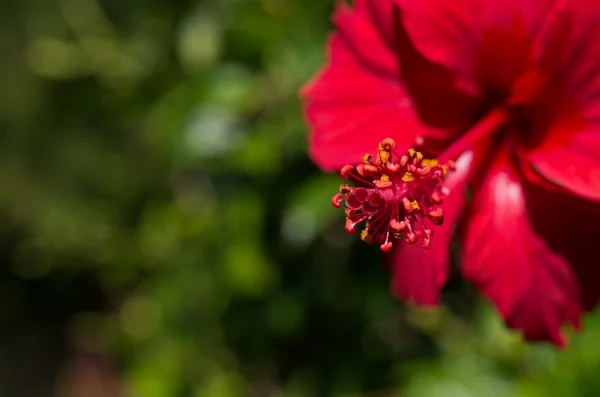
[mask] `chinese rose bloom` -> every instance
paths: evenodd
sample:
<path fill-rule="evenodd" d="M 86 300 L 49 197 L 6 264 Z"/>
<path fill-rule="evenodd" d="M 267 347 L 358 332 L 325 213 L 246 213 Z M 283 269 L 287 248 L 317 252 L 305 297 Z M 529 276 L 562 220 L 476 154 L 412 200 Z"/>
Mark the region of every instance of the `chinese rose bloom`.
<path fill-rule="evenodd" d="M 353 213 L 353 206 L 363 206 L 377 188 L 374 181 L 388 178 L 385 162 L 375 160 L 370 190 L 351 193 L 348 186 L 333 201 L 337 206 L 344 195 L 350 224 L 368 220 L 366 240 L 375 239 L 384 251 L 388 248 L 393 270 L 393 289 L 398 296 L 425 305 L 435 305 L 448 274 L 450 258 L 449 249 L 457 223 L 461 250 L 461 271 L 474 284 L 493 302 L 510 327 L 519 329 L 527 340 L 549 340 L 561 345 L 565 343 L 560 327 L 568 323 L 578 328 L 580 315 L 596 305 L 600 296 L 599 252 L 593 249 L 600 227 L 600 3 L 584 0 L 357 0 L 352 7 L 339 3 L 333 17 L 336 29 L 329 39 L 329 62 L 303 90 L 307 120 L 310 126 L 310 153 L 317 165 L 326 170 L 339 170 L 347 164 L 358 166 L 363 156 L 391 137 L 399 154 L 414 147 L 427 158 L 437 157 L 440 164 L 456 161 L 456 171 L 435 186 L 451 192 L 442 205 L 444 224 L 430 229 L 431 216 L 420 219 L 419 235 L 429 250 L 402 242 L 388 246 L 387 232 L 395 233 L 401 219 L 389 211 L 390 202 L 378 202 L 378 211 Z M 472 191 L 472 200 L 466 203 L 464 189 Z M 385 229 L 372 223 L 387 221 Z M 402 176 L 393 180 L 399 187 Z"/>

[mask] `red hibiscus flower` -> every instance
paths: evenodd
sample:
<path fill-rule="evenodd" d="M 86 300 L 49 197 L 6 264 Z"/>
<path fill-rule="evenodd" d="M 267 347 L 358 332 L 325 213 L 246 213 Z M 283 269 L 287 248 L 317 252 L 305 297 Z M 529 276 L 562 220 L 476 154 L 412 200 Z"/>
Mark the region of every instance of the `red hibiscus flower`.
<path fill-rule="evenodd" d="M 592 243 L 600 233 L 600 78 L 600 3 L 587 0 L 357 0 L 352 8 L 340 3 L 333 16 L 336 30 L 329 39 L 329 62 L 302 91 L 310 133 L 310 153 L 316 164 L 326 170 L 340 169 L 346 164 L 354 164 L 388 137 L 394 139 L 398 154 L 392 156 L 389 145 L 360 169 L 369 176 L 363 179 L 357 167 L 342 172 L 367 190 L 356 195 L 356 188 L 344 187 L 333 205 L 346 204 L 351 231 L 359 221 L 368 221 L 366 240 L 376 240 L 385 251 L 388 242 L 403 235 L 398 214 L 389 208 L 403 198 L 387 196 L 379 188 L 389 185 L 386 167 L 396 168 L 406 149 L 414 146 L 428 158 L 438 157 L 440 162 L 456 161 L 456 170 L 445 183 L 451 192 L 442 206 L 446 221 L 432 230 L 427 225 L 435 220 L 429 213 L 438 209 L 431 195 L 441 187 L 440 171 L 435 174 L 436 182 L 422 181 L 410 188 L 400 180 L 409 167 L 424 168 L 411 154 L 399 176 L 392 176 L 395 191 L 410 192 L 429 203 L 426 211 L 408 212 L 411 206 L 396 206 L 409 223 L 419 226 L 420 232 L 406 241 L 426 240 L 427 251 L 418 244 L 395 244 L 391 250 L 393 289 L 398 296 L 425 305 L 435 305 L 448 274 L 454 226 L 458 224 L 462 274 L 489 298 L 511 328 L 519 329 L 527 340 L 549 340 L 563 346 L 562 325 L 579 326 L 580 314 L 595 307 L 600 296 L 599 256 Z M 463 190 L 470 189 L 472 199 L 467 203 Z"/>

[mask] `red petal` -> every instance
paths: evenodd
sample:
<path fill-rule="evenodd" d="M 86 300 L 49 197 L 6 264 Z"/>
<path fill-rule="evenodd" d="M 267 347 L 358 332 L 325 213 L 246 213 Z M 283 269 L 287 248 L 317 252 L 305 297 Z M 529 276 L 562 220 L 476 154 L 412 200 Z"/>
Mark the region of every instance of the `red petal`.
<path fill-rule="evenodd" d="M 477 116 L 477 112 L 482 103 L 476 96 L 479 90 L 475 87 L 463 84 L 457 80 L 456 73 L 443 65 L 433 63 L 422 55 L 413 45 L 403 24 L 401 14 L 397 8 L 393 14 L 396 21 L 396 50 L 401 63 L 401 77 L 406 89 L 413 99 L 415 108 L 421 120 L 428 125 L 449 130 L 444 136 L 434 137 L 443 140 L 452 139 L 454 134 L 466 128 Z"/>
<path fill-rule="evenodd" d="M 600 201 L 600 129 L 596 132 L 591 132 L 584 135 L 580 134 L 573 137 L 568 144 L 561 146 L 546 147 L 533 151 L 529 156 L 532 165 L 538 172 L 549 180 L 565 188 L 577 195 L 591 200 Z"/>
<path fill-rule="evenodd" d="M 555 87 L 549 87 L 540 104 L 534 104 L 531 117 L 534 122 L 544 127 L 544 123 L 549 126 L 543 129 L 543 135 L 527 156 L 531 164 L 538 172 L 549 180 L 584 198 L 596 201 L 600 200 L 600 66 L 598 60 L 600 56 L 600 32 L 597 28 L 597 22 L 600 17 L 600 4 L 592 2 L 572 1 L 552 16 L 554 22 L 552 31 L 547 34 L 549 38 L 543 43 L 540 58 L 543 67 L 551 71 L 551 81 Z M 551 119 L 549 113 L 555 115 Z"/>
<path fill-rule="evenodd" d="M 379 36 L 388 47 L 393 49 L 395 46 L 395 27 L 390 21 L 390 17 L 393 13 L 396 7 L 396 0 L 388 0 L 384 1 L 372 0 L 355 0 L 355 6 L 356 12 L 367 16 L 377 31 Z"/>
<path fill-rule="evenodd" d="M 595 119 L 600 113 L 598 97 L 600 93 L 600 64 L 597 60 L 600 56 L 600 30 L 598 30 L 598 21 L 600 17 L 600 3 L 578 0 L 571 1 L 557 1 L 553 11 L 549 12 L 546 25 L 540 34 L 538 41 L 536 57 L 544 70 L 554 73 L 553 78 L 564 81 L 566 94 L 574 98 L 586 109 L 595 107 L 592 114 L 587 115 Z"/>
<path fill-rule="evenodd" d="M 350 11 L 346 6 L 341 5 L 336 14 L 337 32 L 330 39 L 330 56 L 329 63 L 319 75 L 303 89 L 302 95 L 306 103 L 307 120 L 311 127 L 309 140 L 311 156 L 318 166 L 328 170 L 339 169 L 342 165 L 355 163 L 367 152 L 372 151 L 383 138 L 392 137 L 400 148 L 407 148 L 414 145 L 415 138 L 422 134 L 428 134 L 428 130 L 419 121 L 414 113 L 410 100 L 398 81 L 398 63 L 391 49 L 387 47 L 367 12 L 366 3 L 363 3 L 363 13 Z M 391 23 L 390 15 L 387 23 Z"/>
<path fill-rule="evenodd" d="M 455 71 L 459 72 L 464 84 L 473 94 L 478 94 L 479 88 L 473 77 L 474 73 L 474 57 L 481 31 L 480 20 L 480 2 L 467 0 L 448 1 L 444 0 L 421 0 L 417 1 L 405 0 L 400 0 L 399 4 L 402 11 L 402 21 L 416 49 L 429 60 Z"/>
<path fill-rule="evenodd" d="M 564 257 L 553 251 L 544 239 L 533 230 L 528 216 L 522 184 L 505 154 L 500 153 L 476 194 L 463 241 L 463 271 L 465 278 L 474 283 L 495 305 L 510 327 L 520 329 L 527 340 L 549 340 L 559 345 L 565 344 L 560 328 L 565 322 L 577 326 L 581 307 L 578 282 L 573 271 Z"/>
<path fill-rule="evenodd" d="M 600 269 L 597 265 L 600 261 L 600 253 L 595 248 L 597 244 L 597 233 L 600 223 L 600 204 L 582 199 L 575 198 L 570 194 L 554 190 L 550 191 L 535 184 L 524 184 L 525 192 L 528 199 L 528 210 L 529 218 L 533 227 L 544 239 L 549 247 L 567 259 L 579 282 L 582 295 L 582 302 L 586 310 L 592 310 L 600 300 L 600 290 L 598 286 L 600 282 Z M 550 218 L 548 214 L 559 214 Z"/>
<path fill-rule="evenodd" d="M 557 103 L 552 116 L 548 115 L 548 111 L 543 104 L 533 106 L 530 115 L 533 127 L 530 134 L 533 138 L 539 134 L 538 142 L 533 142 L 533 148 L 529 149 L 524 158 L 531 166 L 537 172 L 546 179 L 578 196 L 591 200 L 600 201 L 600 124 L 594 125 L 594 121 L 587 119 L 582 110 L 564 93 L 555 92 L 547 95 L 548 100 L 553 100 Z M 528 174 L 528 179 L 533 182 L 535 178 Z M 597 116 L 600 117 L 600 111 Z"/>
<path fill-rule="evenodd" d="M 523 40 L 528 38 L 532 40 L 541 28 L 548 14 L 557 4 L 557 0 L 456 0 L 452 1 L 442 0 L 398 0 L 403 17 L 404 24 L 417 50 L 431 61 L 445 66 L 458 73 L 457 82 L 461 87 L 467 87 L 473 93 L 477 93 L 479 89 L 481 73 L 491 79 L 488 83 L 502 82 L 502 75 L 513 74 L 509 70 L 526 59 L 520 59 L 527 54 L 526 48 L 522 48 Z M 475 70 L 482 67 L 487 70 Z"/>
<path fill-rule="evenodd" d="M 391 26 L 393 21 L 390 14 L 386 16 L 382 15 L 385 10 L 378 6 L 369 7 L 362 1 L 357 4 L 355 11 L 344 4 L 339 4 L 334 13 L 333 18 L 337 31 L 345 45 L 352 51 L 360 64 L 371 72 L 389 80 L 391 84 L 395 84 L 399 71 L 399 66 L 397 58 L 393 51 L 382 35 L 382 30 Z"/>
<path fill-rule="evenodd" d="M 457 170 L 449 175 L 446 185 L 451 191 L 450 196 L 445 199 L 443 205 L 445 219 L 442 225 L 434 228 L 434 234 L 432 241 L 431 248 L 427 250 L 423 249 L 418 243 L 414 245 L 408 245 L 404 243 L 394 245 L 390 257 L 392 268 L 392 290 L 401 300 L 414 300 L 417 304 L 429 306 L 438 304 L 439 294 L 447 278 L 450 261 L 450 245 L 453 235 L 453 229 L 461 214 L 464 203 L 464 189 L 471 173 L 471 161 L 473 157 L 472 152 L 466 152 L 457 162 Z"/>

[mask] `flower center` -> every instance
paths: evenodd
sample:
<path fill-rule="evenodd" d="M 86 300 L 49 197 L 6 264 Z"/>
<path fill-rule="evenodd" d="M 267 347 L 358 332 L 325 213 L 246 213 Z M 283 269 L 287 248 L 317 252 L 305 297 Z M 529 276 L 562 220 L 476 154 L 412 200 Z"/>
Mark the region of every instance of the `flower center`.
<path fill-rule="evenodd" d="M 445 194 L 442 183 L 447 171 L 456 169 L 452 160 L 445 165 L 439 164 L 436 159 L 424 159 L 422 153 L 409 149 L 406 154 L 400 155 L 394 151 L 396 144 L 392 139 L 388 138 L 380 142 L 377 155 L 365 154 L 363 163 L 357 166 L 347 165 L 342 168 L 341 176 L 354 182 L 354 186 L 342 184 L 339 192 L 332 199 L 332 204 L 339 209 L 344 202 L 346 207 L 346 231 L 355 234 L 357 225 L 364 222 L 365 226 L 360 235 L 362 240 L 370 244 L 377 243 L 382 251 L 389 251 L 394 241 L 403 239 L 409 244 L 415 244 L 419 239 L 423 241 L 422 248 L 429 248 L 433 232 L 428 224 L 439 225 L 443 224 L 444 214 L 440 205 Z"/>

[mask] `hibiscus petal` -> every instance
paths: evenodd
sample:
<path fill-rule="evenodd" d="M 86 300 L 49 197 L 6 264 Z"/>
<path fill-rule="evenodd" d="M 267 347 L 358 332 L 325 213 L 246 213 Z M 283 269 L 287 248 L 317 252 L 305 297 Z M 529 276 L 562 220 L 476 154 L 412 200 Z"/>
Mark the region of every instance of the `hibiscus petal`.
<path fill-rule="evenodd" d="M 396 0 L 388 0 L 384 1 L 372 0 L 355 0 L 355 7 L 357 14 L 365 14 L 372 22 L 380 37 L 389 48 L 393 49 L 395 41 L 394 32 L 395 32 L 394 25 L 390 21 L 390 17 L 393 13 L 396 6 Z"/>
<path fill-rule="evenodd" d="M 543 48 L 540 55 L 543 68 L 552 69 L 551 80 L 552 84 L 545 97 L 554 99 L 554 103 L 542 103 L 532 110 L 532 118 L 546 121 L 547 126 L 542 137 L 530 151 L 528 159 L 534 169 L 549 180 L 579 196 L 596 201 L 600 201 L 600 64 L 598 60 L 600 56 L 600 33 L 597 28 L 597 22 L 600 17 L 600 5 L 592 2 L 572 1 L 553 15 L 552 30 L 547 33 L 548 39 L 540 44 Z M 549 121 L 548 108 L 555 116 Z"/>
<path fill-rule="evenodd" d="M 533 106 L 530 119 L 541 125 L 545 122 L 549 126 L 541 128 L 539 142 L 534 142 L 533 147 L 528 149 L 525 159 L 535 171 L 548 180 L 578 196 L 591 200 L 600 201 L 600 124 L 594 125 L 587 117 L 568 96 L 562 94 L 553 117 L 546 114 L 542 104 L 538 110 Z M 531 182 L 535 178 L 528 177 Z"/>
<path fill-rule="evenodd" d="M 306 116 L 311 129 L 309 140 L 311 156 L 317 165 L 326 170 L 335 170 L 346 164 L 356 163 L 367 152 L 373 150 L 382 139 L 389 137 L 393 138 L 401 150 L 414 145 L 416 136 L 429 134 L 431 130 L 424 126 L 416 117 L 409 98 L 397 80 L 391 80 L 388 73 L 391 50 L 387 49 L 382 41 L 377 45 L 373 44 L 376 30 L 366 15 L 359 15 L 356 11 L 352 13 L 344 6 L 340 6 L 338 22 L 344 24 L 340 31 L 332 36 L 329 41 L 330 57 L 328 65 L 303 89 L 301 94 L 306 103 Z M 366 48 L 354 41 L 363 43 L 363 35 L 366 43 L 372 43 L 372 53 L 365 55 Z M 379 64 L 376 59 L 379 56 L 383 59 Z"/>
<path fill-rule="evenodd" d="M 396 296 L 403 300 L 412 300 L 421 305 L 428 306 L 437 304 L 439 300 L 439 293 L 446 281 L 448 275 L 450 262 L 450 245 L 453 235 L 454 227 L 460 216 L 465 202 L 464 190 L 471 172 L 472 152 L 465 152 L 456 162 L 457 168 L 455 172 L 450 174 L 445 185 L 451 193 L 444 201 L 443 206 L 445 217 L 443 224 L 434 228 L 434 233 L 430 250 L 425 250 L 419 245 L 395 244 L 389 258 L 392 268 L 392 289 Z"/>
<path fill-rule="evenodd" d="M 550 191 L 536 184 L 524 184 L 525 194 L 529 203 L 527 207 L 530 221 L 534 229 L 543 237 L 547 244 L 567 260 L 578 279 L 581 291 L 582 303 L 586 310 L 593 310 L 600 300 L 600 290 L 598 286 L 600 279 L 600 269 L 597 265 L 600 261 L 600 253 L 593 249 L 597 244 L 597 233 L 600 222 L 600 208 L 597 203 L 574 197 L 567 192 L 554 190 Z M 547 214 L 561 214 L 565 215 L 550 217 Z"/>
<path fill-rule="evenodd" d="M 527 340 L 549 340 L 559 345 L 565 344 L 560 328 L 565 322 L 577 326 L 581 307 L 579 286 L 575 275 L 565 258 L 552 250 L 545 240 L 532 228 L 528 215 L 523 187 L 505 153 L 500 152 L 487 176 L 476 193 L 464 235 L 462 271 L 466 279 L 472 282 L 492 301 L 511 328 L 520 329 Z"/>
<path fill-rule="evenodd" d="M 445 65 L 433 63 L 422 55 L 413 45 L 403 24 L 400 11 L 396 8 L 393 13 L 396 23 L 396 30 L 395 43 L 398 56 L 401 63 L 401 75 L 402 81 L 407 91 L 413 99 L 416 110 L 421 120 L 425 123 L 434 127 L 448 130 L 444 136 L 437 136 L 436 139 L 452 140 L 455 134 L 465 129 L 477 116 L 478 109 L 481 105 L 481 99 L 476 96 L 479 94 L 477 86 L 470 84 L 463 84 L 457 80 L 457 74 Z"/>
<path fill-rule="evenodd" d="M 556 0 L 456 0 L 452 1 L 442 0 L 397 0 L 403 15 L 403 22 L 417 50 L 431 61 L 445 66 L 459 73 L 457 80 L 462 87 L 469 87 L 476 93 L 479 82 L 476 74 L 481 50 L 491 50 L 484 58 L 488 61 L 486 66 L 494 69 L 496 73 L 492 77 L 496 79 L 498 74 L 504 74 L 513 67 L 514 61 L 520 61 L 516 55 L 522 53 L 522 40 L 528 38 L 532 40 L 546 20 L 549 12 L 558 5 Z"/>
<path fill-rule="evenodd" d="M 399 5 L 402 12 L 402 21 L 416 49 L 428 59 L 460 73 L 465 82 L 473 92 L 477 92 L 477 85 L 473 78 L 473 72 L 475 52 L 481 35 L 481 21 L 480 2 L 467 0 L 448 1 L 442 0 L 421 0 L 417 1 L 405 0 L 399 0 Z"/>
<path fill-rule="evenodd" d="M 338 33 L 345 44 L 354 54 L 358 62 L 372 73 L 379 75 L 379 77 L 389 79 L 392 85 L 397 78 L 399 69 L 398 61 L 393 51 L 382 35 L 382 30 L 392 26 L 392 14 L 383 15 L 380 9 L 367 8 L 362 1 L 358 4 L 355 10 L 344 4 L 339 4 L 334 13 L 333 20 Z"/>
<path fill-rule="evenodd" d="M 592 200 L 600 201 L 600 131 L 593 133 L 594 137 L 575 136 L 569 144 L 564 146 L 545 147 L 534 151 L 528 156 L 532 165 L 538 172 L 549 180 L 579 196 Z"/>
<path fill-rule="evenodd" d="M 553 12 L 549 13 L 547 27 L 541 32 L 538 40 L 536 57 L 539 61 L 541 67 L 554 73 L 553 77 L 563 80 L 566 94 L 575 97 L 580 105 L 587 109 L 598 105 L 598 99 L 600 95 L 600 64 L 598 60 L 600 53 L 600 32 L 597 27 L 600 16 L 600 4 L 596 2 L 580 1 L 563 1 L 558 2 Z M 600 115 L 599 109 L 595 109 L 594 116 Z"/>

